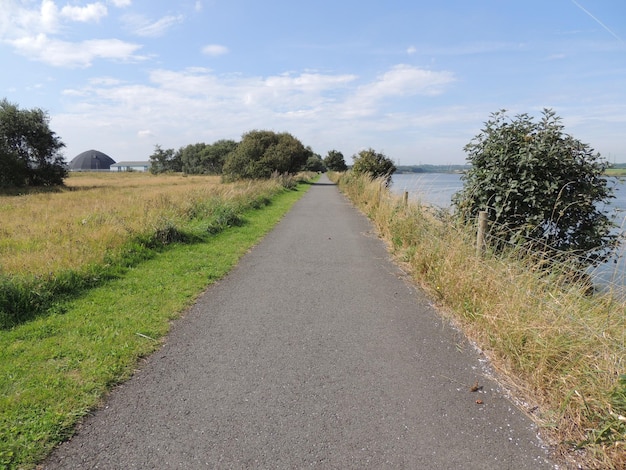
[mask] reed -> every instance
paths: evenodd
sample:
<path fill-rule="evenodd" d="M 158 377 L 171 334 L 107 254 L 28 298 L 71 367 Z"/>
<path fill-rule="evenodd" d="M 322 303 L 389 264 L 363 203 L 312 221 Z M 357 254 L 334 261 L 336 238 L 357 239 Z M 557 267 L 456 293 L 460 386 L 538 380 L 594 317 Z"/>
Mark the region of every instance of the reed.
<path fill-rule="evenodd" d="M 393 197 L 379 181 L 372 181 L 347 174 L 333 176 L 347 196 L 370 217 L 395 256 L 420 286 L 428 292 L 441 308 L 441 312 L 459 326 L 486 354 L 507 388 L 517 397 L 517 402 L 541 425 L 543 437 L 554 445 L 558 456 L 567 464 L 575 465 L 582 462 L 585 468 L 620 469 L 626 467 L 626 375 L 626 348 L 626 304 L 610 293 L 589 294 L 588 285 L 572 281 L 565 271 L 548 273 L 533 260 L 514 252 L 507 256 L 477 256 L 475 246 L 475 227 L 461 226 L 447 213 L 416 203 L 405 205 L 401 197 Z"/>

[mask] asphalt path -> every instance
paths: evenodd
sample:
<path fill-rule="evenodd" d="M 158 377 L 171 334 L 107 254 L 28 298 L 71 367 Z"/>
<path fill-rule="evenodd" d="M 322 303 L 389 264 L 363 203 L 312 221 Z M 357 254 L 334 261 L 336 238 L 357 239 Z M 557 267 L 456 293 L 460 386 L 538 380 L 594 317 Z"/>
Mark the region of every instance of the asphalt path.
<path fill-rule="evenodd" d="M 407 281 L 405 274 L 393 263 L 370 222 L 323 176 L 260 244 L 250 251 L 226 278 L 209 287 L 189 312 L 176 322 L 164 346 L 144 362 L 133 378 L 113 391 L 102 408 L 86 419 L 72 439 L 58 447 L 42 467 L 48 469 L 134 469 L 270 468 L 289 469 L 312 467 L 331 469 L 399 468 L 414 469 L 552 469 L 534 426 L 490 377 L 483 357 L 433 309 L 427 298 Z M 481 391 L 469 391 L 477 380 Z"/>

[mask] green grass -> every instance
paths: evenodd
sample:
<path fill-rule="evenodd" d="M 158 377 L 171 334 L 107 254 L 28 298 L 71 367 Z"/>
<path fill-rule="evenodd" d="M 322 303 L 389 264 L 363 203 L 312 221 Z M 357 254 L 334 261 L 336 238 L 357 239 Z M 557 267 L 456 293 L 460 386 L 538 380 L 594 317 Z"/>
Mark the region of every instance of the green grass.
<path fill-rule="evenodd" d="M 114 385 L 130 377 L 138 359 L 155 351 L 168 331 L 171 320 L 179 317 L 209 284 L 225 275 L 248 249 L 259 241 L 281 218 L 304 193 L 309 186 L 299 185 L 297 191 L 286 191 L 273 198 L 271 204 L 259 210 L 250 210 L 241 215 L 234 224 L 214 235 L 199 225 L 190 228 L 202 240 L 191 243 L 171 245 L 154 253 L 153 257 L 127 269 L 122 276 L 106 281 L 104 285 L 87 291 L 80 297 L 67 302 L 56 312 L 0 332 L 0 469 L 32 468 L 47 455 L 56 444 L 69 437 L 78 421 L 101 402 L 103 394 Z"/>

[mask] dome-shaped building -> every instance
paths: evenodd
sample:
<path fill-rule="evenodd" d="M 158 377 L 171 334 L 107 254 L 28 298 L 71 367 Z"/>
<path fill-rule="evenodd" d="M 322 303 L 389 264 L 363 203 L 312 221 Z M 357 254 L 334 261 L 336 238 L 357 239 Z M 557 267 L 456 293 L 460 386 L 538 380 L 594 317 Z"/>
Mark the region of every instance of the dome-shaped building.
<path fill-rule="evenodd" d="M 112 158 L 102 152 L 93 149 L 81 153 L 69 162 L 68 167 L 70 171 L 87 171 L 110 170 L 111 165 L 116 163 Z"/>

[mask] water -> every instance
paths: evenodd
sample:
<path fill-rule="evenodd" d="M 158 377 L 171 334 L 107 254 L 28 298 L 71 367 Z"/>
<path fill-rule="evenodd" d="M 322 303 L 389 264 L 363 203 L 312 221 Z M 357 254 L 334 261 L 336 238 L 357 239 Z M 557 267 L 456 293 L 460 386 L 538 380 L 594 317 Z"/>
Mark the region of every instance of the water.
<path fill-rule="evenodd" d="M 396 194 L 402 194 L 407 191 L 411 200 L 446 209 L 451 209 L 451 197 L 462 188 L 461 174 L 433 173 L 420 173 L 418 174 L 397 174 L 392 177 L 391 191 Z M 626 295 L 626 248 L 624 243 L 617 251 L 614 257 L 603 264 L 593 269 L 590 273 L 598 287 L 613 287 Z M 617 178 L 609 178 L 609 184 L 615 187 L 615 198 L 611 200 L 608 210 L 615 215 L 615 220 L 618 226 L 615 232 L 621 232 L 626 229 L 625 217 L 626 213 L 626 180 Z"/>
<path fill-rule="evenodd" d="M 426 204 L 433 205 L 443 208 L 449 208 L 451 205 L 451 196 L 462 188 L 461 174 L 445 173 L 421 173 L 419 174 L 399 174 L 393 175 L 391 189 L 393 193 L 401 194 L 406 190 L 409 194 L 409 199 L 419 201 Z"/>

